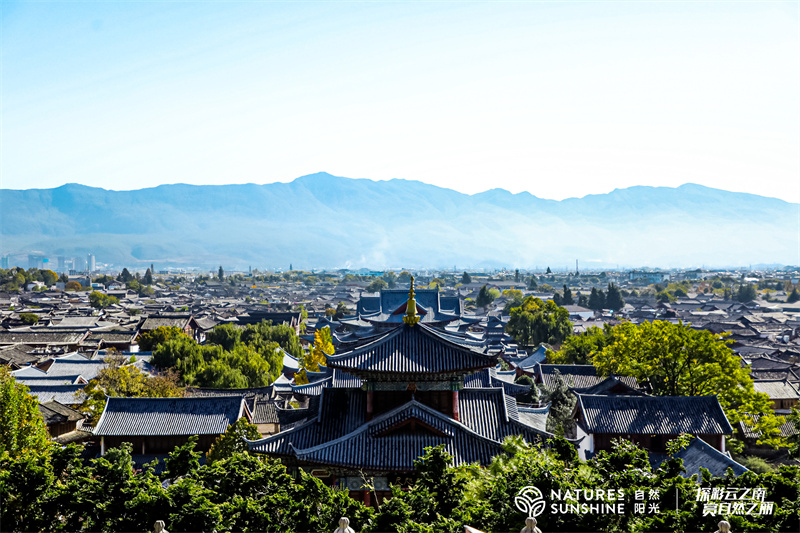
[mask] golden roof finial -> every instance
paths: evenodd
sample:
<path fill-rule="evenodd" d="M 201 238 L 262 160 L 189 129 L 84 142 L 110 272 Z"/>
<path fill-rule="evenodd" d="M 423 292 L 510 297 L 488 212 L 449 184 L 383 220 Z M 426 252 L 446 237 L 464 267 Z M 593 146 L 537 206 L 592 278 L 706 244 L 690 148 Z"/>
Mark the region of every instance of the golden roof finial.
<path fill-rule="evenodd" d="M 416 312 L 416 302 L 414 298 L 415 294 L 414 287 L 414 277 L 411 275 L 410 282 L 409 298 L 407 302 L 407 309 L 406 314 L 403 318 L 403 321 L 407 324 L 412 327 L 419 322 L 420 318 Z"/>

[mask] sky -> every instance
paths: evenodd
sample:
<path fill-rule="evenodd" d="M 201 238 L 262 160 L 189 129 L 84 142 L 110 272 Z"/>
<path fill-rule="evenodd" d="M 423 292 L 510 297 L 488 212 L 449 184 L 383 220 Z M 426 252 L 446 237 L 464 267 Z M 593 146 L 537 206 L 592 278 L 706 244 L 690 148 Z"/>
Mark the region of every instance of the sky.
<path fill-rule="evenodd" d="M 284 182 L 319 171 L 352 178 L 414 179 L 471 194 L 497 187 L 556 200 L 638 185 L 677 186 L 687 182 L 800 202 L 800 2 L 432 2 L 100 1 L 16 2 L 0 0 L 0 189 L 50 188 L 73 182 L 122 191 L 170 183 L 215 184 Z"/>

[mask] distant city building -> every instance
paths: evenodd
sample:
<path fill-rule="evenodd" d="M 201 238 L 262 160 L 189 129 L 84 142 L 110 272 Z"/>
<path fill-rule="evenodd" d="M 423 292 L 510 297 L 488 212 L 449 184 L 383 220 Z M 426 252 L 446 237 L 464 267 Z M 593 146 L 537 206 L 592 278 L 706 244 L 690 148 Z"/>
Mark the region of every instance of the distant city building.
<path fill-rule="evenodd" d="M 4 255 L 0 260 L 0 268 L 7 269 L 9 268 L 9 255 Z"/>
<path fill-rule="evenodd" d="M 74 257 L 73 260 L 73 270 L 77 272 L 85 272 L 87 263 L 85 258 L 81 257 Z"/>
<path fill-rule="evenodd" d="M 94 272 L 96 269 L 96 262 L 95 257 L 92 253 L 88 253 L 90 254 L 87 254 L 87 268 L 89 272 Z"/>
<path fill-rule="evenodd" d="M 648 271 L 638 271 L 634 270 L 634 271 L 629 272 L 629 280 L 647 283 L 649 284 L 654 283 L 658 283 L 669 280 L 670 276 L 668 273 Z"/>
<path fill-rule="evenodd" d="M 43 268 L 44 264 L 47 260 L 43 254 L 39 253 L 32 253 L 28 255 L 28 268 L 32 268 L 41 269 Z"/>

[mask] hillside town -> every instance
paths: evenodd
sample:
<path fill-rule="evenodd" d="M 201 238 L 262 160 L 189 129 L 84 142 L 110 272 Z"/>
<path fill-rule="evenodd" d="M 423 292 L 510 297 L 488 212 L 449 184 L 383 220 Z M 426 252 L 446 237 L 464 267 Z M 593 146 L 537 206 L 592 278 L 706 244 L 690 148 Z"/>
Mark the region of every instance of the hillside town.
<path fill-rule="evenodd" d="M 426 450 L 442 446 L 455 467 L 492 464 L 514 437 L 538 447 L 561 438 L 583 462 L 613 452 L 622 440 L 644 449 L 653 470 L 681 458 L 684 475 L 739 476 L 751 470 L 768 472 L 797 462 L 790 450 L 798 435 L 798 423 L 791 415 L 800 403 L 800 271 L 577 271 L 419 271 L 225 272 L 221 265 L 217 271 L 165 273 L 127 271 L 71 275 L 33 268 L 3 270 L 0 297 L 0 365 L 35 398 L 50 439 L 59 445 L 80 444 L 82 461 L 91 461 L 119 448 L 129 449 L 134 468 L 166 475 L 173 450 L 191 444 L 210 464 L 225 437 L 235 433 L 239 449 L 278 460 L 291 472 L 306 471 L 327 486 L 348 489 L 350 497 L 370 508 L 391 500 L 395 487 L 408 487 Z M 599 350 L 576 357 L 571 350 L 581 338 L 613 337 L 614 329 L 658 324 L 706 335 L 728 353 L 769 412 L 733 414 L 724 392 L 699 387 L 700 393 L 664 394 L 653 376 L 606 369 Z M 568 329 L 536 338 L 518 320 L 528 305 L 551 311 Z M 162 388 L 124 388 L 124 379 L 159 380 Z M 670 443 L 690 435 L 691 443 L 677 450 Z"/>

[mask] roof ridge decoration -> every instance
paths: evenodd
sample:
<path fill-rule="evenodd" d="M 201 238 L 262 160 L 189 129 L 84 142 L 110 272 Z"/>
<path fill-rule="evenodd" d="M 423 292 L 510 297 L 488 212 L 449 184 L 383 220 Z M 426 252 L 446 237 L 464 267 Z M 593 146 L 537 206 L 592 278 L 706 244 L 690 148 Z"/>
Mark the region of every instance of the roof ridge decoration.
<path fill-rule="evenodd" d="M 414 278 L 413 274 L 410 278 L 410 282 L 409 297 L 407 304 L 406 314 L 403 318 L 403 321 L 411 327 L 412 327 L 420 321 L 420 317 L 416 313 L 416 305 L 414 285 Z"/>

